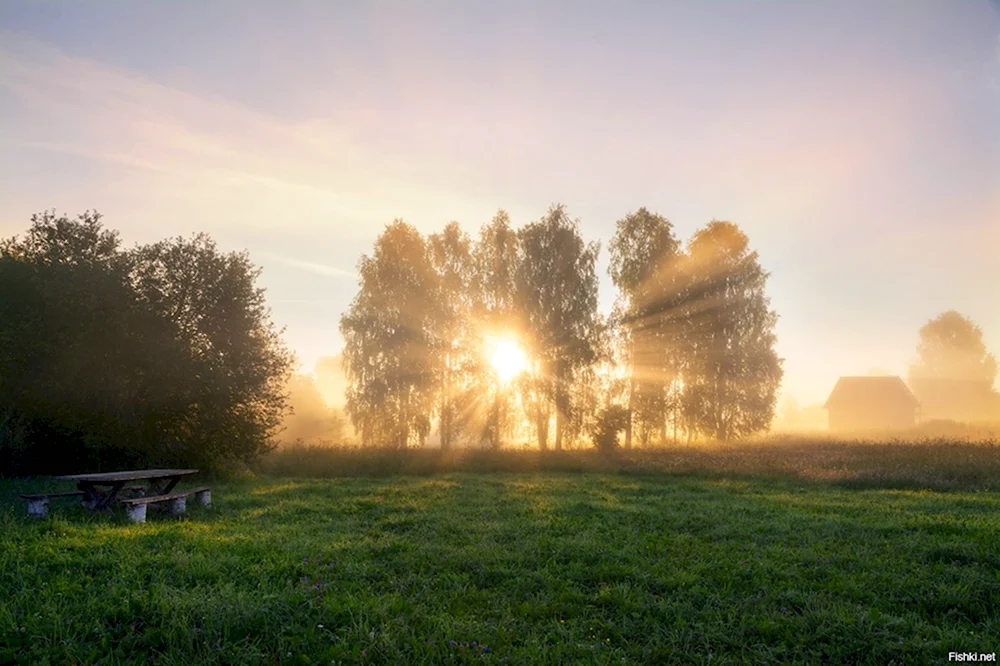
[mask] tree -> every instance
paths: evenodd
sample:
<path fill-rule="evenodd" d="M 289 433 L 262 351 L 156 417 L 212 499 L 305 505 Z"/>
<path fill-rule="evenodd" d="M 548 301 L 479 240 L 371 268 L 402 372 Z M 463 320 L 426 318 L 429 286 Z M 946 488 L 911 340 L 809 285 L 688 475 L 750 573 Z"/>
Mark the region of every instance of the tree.
<path fill-rule="evenodd" d="M 597 312 L 597 278 L 595 266 L 599 250 L 599 243 L 585 243 L 580 235 L 578 222 L 570 219 L 562 205 L 554 205 L 542 219 L 519 230 L 521 255 L 515 280 L 518 298 L 518 309 L 523 317 L 523 329 L 530 332 L 530 351 L 537 363 L 535 374 L 536 400 L 534 418 L 540 449 L 546 449 L 549 405 L 555 408 L 556 427 L 555 448 L 562 449 L 565 421 L 571 407 L 570 387 L 577 372 L 595 360 L 599 328 Z"/>
<path fill-rule="evenodd" d="M 748 237 L 732 222 L 713 221 L 694 235 L 688 245 L 689 259 L 685 262 L 683 284 L 683 304 L 680 311 L 685 328 L 681 369 L 684 386 L 682 402 L 686 417 L 694 429 L 722 441 L 738 438 L 767 428 L 774 416 L 777 393 L 782 375 L 781 360 L 775 351 L 777 314 L 770 309 L 765 290 L 768 274 L 760 267 L 757 252 L 750 251 Z"/>
<path fill-rule="evenodd" d="M 377 238 L 372 256 L 363 255 L 359 263 L 359 292 L 341 319 L 340 329 L 345 341 L 344 362 L 350 386 L 347 392 L 347 411 L 364 444 L 386 445 L 405 449 L 414 434 L 422 442 L 430 430 L 430 418 L 434 405 L 440 346 L 435 329 L 440 318 L 439 283 L 425 241 L 415 228 L 397 219 Z"/>
<path fill-rule="evenodd" d="M 307 444 L 341 444 L 344 440 L 344 424 L 342 415 L 338 411 L 327 404 L 320 391 L 312 374 L 294 374 L 290 379 L 287 387 L 289 410 L 285 417 L 280 439 L 287 443 L 300 442 Z"/>
<path fill-rule="evenodd" d="M 460 392 L 467 387 L 473 361 L 473 347 L 471 323 L 472 296 L 470 287 L 473 278 L 471 241 L 456 222 L 450 222 L 441 233 L 431 235 L 428 240 L 431 262 L 437 274 L 440 291 L 438 302 L 440 308 L 436 334 L 441 347 L 438 351 L 439 365 L 439 424 L 442 450 L 451 449 L 458 425 L 458 408 L 463 402 Z"/>
<path fill-rule="evenodd" d="M 271 321 L 263 289 L 255 286 L 261 270 L 253 265 L 246 252 L 222 253 L 207 234 L 197 234 L 188 239 L 180 237 L 136 248 L 132 253 L 133 268 L 132 281 L 141 303 L 169 323 L 171 330 L 186 350 L 183 376 L 178 378 L 184 416 L 175 423 L 172 447 L 189 459 L 210 460 L 220 458 L 252 460 L 271 448 L 287 407 L 285 390 L 294 359 L 281 339 L 281 332 Z"/>
<path fill-rule="evenodd" d="M 910 376 L 916 378 L 933 378 L 962 380 L 980 383 L 992 387 L 997 374 L 997 360 L 985 347 L 982 330 L 968 318 L 952 310 L 943 313 L 923 326 L 919 333 L 920 338 L 917 349 L 918 360 L 910 369 Z"/>
<path fill-rule="evenodd" d="M 466 428 L 479 430 L 483 438 L 493 450 L 500 447 L 502 431 L 513 395 L 512 391 L 501 391 L 486 358 L 488 354 L 487 339 L 514 334 L 520 335 L 521 323 L 518 316 L 517 287 L 516 280 L 520 258 L 520 243 L 517 232 L 511 227 L 509 216 L 505 210 L 499 210 L 490 223 L 482 228 L 472 253 L 472 279 L 470 285 L 473 318 L 478 327 L 471 331 L 470 381 L 465 400 L 466 421 L 477 421 L 467 424 Z"/>
<path fill-rule="evenodd" d="M 625 448 L 631 448 L 634 422 L 640 423 L 644 441 L 648 439 L 650 430 L 659 428 L 662 440 L 665 436 L 666 411 L 669 388 L 678 378 L 676 354 L 678 327 L 666 325 L 674 321 L 671 311 L 679 293 L 677 285 L 678 273 L 679 244 L 667 219 L 643 208 L 617 221 L 616 231 L 609 245 L 610 256 L 609 273 L 619 292 L 615 318 L 623 329 L 625 358 L 629 368 L 627 419 L 625 429 Z"/>
<path fill-rule="evenodd" d="M 968 318 L 953 310 L 941 314 L 920 329 L 917 351 L 918 359 L 909 369 L 909 383 L 921 405 L 923 418 L 943 418 L 966 421 L 993 418 L 1000 400 L 993 388 L 997 373 L 997 360 L 984 346 L 982 330 Z"/>
<path fill-rule="evenodd" d="M 138 306 L 129 285 L 129 265 L 116 232 L 104 229 L 99 214 L 87 212 L 75 219 L 48 212 L 33 216 L 26 236 L 10 238 L 0 244 L 0 406 L 19 439 L 9 438 L 3 473 L 33 473 L 93 467 L 119 460 L 137 460 L 148 443 L 142 433 L 153 419 L 151 402 L 138 400 L 150 391 L 151 378 L 158 378 L 177 351 L 154 320 Z"/>
<path fill-rule="evenodd" d="M 258 272 L 244 255 L 221 255 L 207 237 L 122 251 L 116 232 L 104 229 L 97 213 L 86 213 L 75 220 L 49 213 L 33 217 L 27 236 L 7 240 L 0 250 L 0 395 L 0 403 L 18 426 L 23 450 L 19 470 L 81 469 L 113 465 L 185 464 L 212 467 L 238 461 L 248 463 L 268 449 L 284 408 L 283 386 L 291 358 L 270 321 L 262 291 L 254 287 Z"/>

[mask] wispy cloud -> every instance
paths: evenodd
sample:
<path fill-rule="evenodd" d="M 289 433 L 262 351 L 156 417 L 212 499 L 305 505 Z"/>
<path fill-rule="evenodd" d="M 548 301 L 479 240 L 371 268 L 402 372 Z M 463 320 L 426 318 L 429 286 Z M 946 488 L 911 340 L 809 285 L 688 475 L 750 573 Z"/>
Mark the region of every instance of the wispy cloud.
<path fill-rule="evenodd" d="M 202 209 L 207 217 L 225 210 L 225 217 L 239 226 L 312 228 L 337 224 L 347 237 L 366 237 L 396 216 L 451 217 L 448 208 L 479 208 L 480 203 L 440 183 L 450 180 L 441 174 L 458 172 L 453 165 L 429 157 L 416 162 L 371 147 L 355 137 L 350 126 L 334 121 L 295 122 L 270 117 L 225 99 L 170 87 L 133 73 L 65 54 L 50 46 L 6 31 L 0 37 L 0 89 L 13 103 L 0 115 L 4 128 L 0 137 L 5 143 L 84 157 L 128 170 L 129 187 L 141 189 L 149 198 Z M 480 207 L 490 211 L 496 204 L 491 200 Z"/>
<path fill-rule="evenodd" d="M 259 252 L 258 254 L 264 258 L 272 260 L 288 266 L 296 268 L 316 274 L 326 276 L 356 279 L 357 275 L 353 272 L 336 267 L 317 262 L 309 261 L 278 255 L 267 252 Z"/>

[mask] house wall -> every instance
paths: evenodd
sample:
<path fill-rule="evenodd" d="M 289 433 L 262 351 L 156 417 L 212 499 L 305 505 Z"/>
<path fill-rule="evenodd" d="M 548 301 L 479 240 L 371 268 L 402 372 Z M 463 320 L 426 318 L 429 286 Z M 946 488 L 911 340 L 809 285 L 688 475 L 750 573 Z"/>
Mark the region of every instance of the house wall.
<path fill-rule="evenodd" d="M 895 429 L 911 427 L 916 424 L 916 410 L 911 406 L 903 404 L 890 406 L 884 405 L 856 405 L 849 408 L 842 407 L 831 407 L 828 411 L 830 431 L 861 431 Z"/>

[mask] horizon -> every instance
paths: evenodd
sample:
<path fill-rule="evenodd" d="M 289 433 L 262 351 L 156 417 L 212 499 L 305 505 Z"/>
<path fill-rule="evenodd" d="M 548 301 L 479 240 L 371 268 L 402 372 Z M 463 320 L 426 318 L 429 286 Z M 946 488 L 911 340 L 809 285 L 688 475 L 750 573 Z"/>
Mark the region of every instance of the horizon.
<path fill-rule="evenodd" d="M 587 240 L 600 240 L 600 310 L 607 314 L 616 294 L 607 275 L 607 245 L 617 220 L 643 206 L 670 219 L 681 242 L 712 219 L 731 220 L 745 230 L 770 277 L 767 292 L 779 316 L 777 353 L 785 359 L 781 401 L 793 395 L 803 407 L 825 400 L 839 377 L 884 372 L 906 378 L 921 326 L 944 311 L 956 309 L 981 327 L 988 350 L 1000 351 L 1000 313 L 995 294 L 1000 265 L 1000 12 L 996 3 L 844 3 L 828 7 L 767 4 L 717 6 L 629 4 L 626 10 L 590 5 L 574 16 L 565 8 L 483 8 L 433 3 L 433 9 L 299 5 L 300 15 L 261 4 L 170 7 L 143 2 L 121 5 L 0 4 L 0 84 L 8 101 L 2 109 L 5 161 L 0 166 L 0 238 L 21 235 L 34 212 L 98 210 L 128 245 L 206 230 L 226 250 L 248 250 L 261 275 L 274 318 L 307 373 L 342 346 L 337 322 L 357 290 L 354 265 L 388 223 L 399 217 L 430 234 L 454 219 L 473 237 L 500 207 L 509 211 L 515 228 L 541 217 L 551 203 L 564 202 Z"/>

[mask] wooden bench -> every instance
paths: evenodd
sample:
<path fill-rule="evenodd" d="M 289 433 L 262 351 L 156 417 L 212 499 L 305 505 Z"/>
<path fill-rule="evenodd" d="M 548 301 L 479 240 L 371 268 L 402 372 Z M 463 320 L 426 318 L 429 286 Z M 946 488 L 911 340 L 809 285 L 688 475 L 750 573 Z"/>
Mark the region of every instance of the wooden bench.
<path fill-rule="evenodd" d="M 28 515 L 32 517 L 41 518 L 47 516 L 49 500 L 53 498 L 80 496 L 85 496 L 84 491 L 68 491 L 66 492 L 58 492 L 34 494 L 22 495 L 20 497 L 28 501 Z"/>
<path fill-rule="evenodd" d="M 85 491 L 66 491 L 64 492 L 58 492 L 22 495 L 20 497 L 28 501 L 28 515 L 32 517 L 42 518 L 47 516 L 49 500 L 52 498 L 73 497 L 77 496 L 84 497 L 83 506 L 88 506 Z M 142 491 L 145 489 L 141 486 L 126 486 L 121 490 L 128 491 Z"/>
<path fill-rule="evenodd" d="M 186 507 L 186 496 L 196 494 L 196 500 L 205 507 L 211 506 L 211 489 L 207 487 L 202 487 L 166 494 L 117 500 L 125 507 L 128 518 L 134 523 L 145 523 L 147 505 L 168 502 L 171 514 L 178 515 L 185 513 Z"/>

